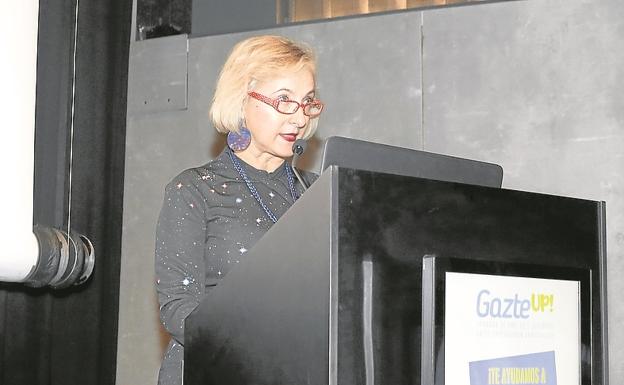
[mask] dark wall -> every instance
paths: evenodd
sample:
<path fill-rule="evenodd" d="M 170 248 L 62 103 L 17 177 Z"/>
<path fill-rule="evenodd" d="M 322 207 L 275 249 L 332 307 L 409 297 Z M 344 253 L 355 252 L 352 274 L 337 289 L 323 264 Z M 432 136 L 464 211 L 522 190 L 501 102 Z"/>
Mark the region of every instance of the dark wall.
<path fill-rule="evenodd" d="M 192 7 L 192 15 L 191 30 L 193 36 L 200 36 L 221 34 L 242 31 L 246 31 L 276 26 L 276 0 L 256 0 L 252 1 L 244 0 L 193 0 Z"/>
<path fill-rule="evenodd" d="M 19 284 L 0 284 L 0 384 L 59 385 L 115 384 L 121 231 L 128 56 L 132 0 L 80 0 L 78 6 L 77 38 L 74 51 L 74 33 L 76 29 L 76 1 L 40 0 L 38 47 L 35 166 L 34 223 L 66 229 L 71 219 L 71 229 L 90 238 L 96 250 L 96 266 L 91 280 L 80 286 L 58 291 L 47 289 L 31 289 Z"/>

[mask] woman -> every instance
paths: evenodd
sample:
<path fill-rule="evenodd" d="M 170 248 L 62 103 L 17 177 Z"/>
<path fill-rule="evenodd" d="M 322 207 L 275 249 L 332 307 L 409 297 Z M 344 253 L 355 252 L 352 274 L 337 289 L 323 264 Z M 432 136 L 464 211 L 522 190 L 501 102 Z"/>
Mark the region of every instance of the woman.
<path fill-rule="evenodd" d="M 232 267 L 244 259 L 246 253 L 303 192 L 303 188 L 297 181 L 287 159 L 293 155 L 292 148 L 295 139 L 311 137 L 324 104 L 315 98 L 315 61 L 312 53 L 308 48 L 282 37 L 274 36 L 261 36 L 244 40 L 235 46 L 221 71 L 210 112 L 211 119 L 218 132 L 227 133 L 227 146 L 217 158 L 203 166 L 184 171 L 168 184 L 157 227 L 156 252 L 157 289 L 160 305 L 161 321 L 172 337 L 163 361 L 159 375 L 159 384 L 180 384 L 182 380 L 184 332 L 184 320 L 199 303 L 204 295 L 222 279 Z M 304 179 L 310 179 L 311 174 L 304 174 Z"/>

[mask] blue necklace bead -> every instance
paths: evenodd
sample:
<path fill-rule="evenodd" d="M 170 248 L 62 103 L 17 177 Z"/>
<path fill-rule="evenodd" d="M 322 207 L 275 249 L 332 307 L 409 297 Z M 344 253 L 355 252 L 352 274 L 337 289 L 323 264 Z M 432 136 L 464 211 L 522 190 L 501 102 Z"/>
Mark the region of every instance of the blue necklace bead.
<path fill-rule="evenodd" d="M 234 167 L 247 186 L 251 194 L 261 207 L 267 216 L 273 223 L 277 222 L 277 218 L 270 208 L 265 204 L 252 181 L 248 177 L 238 157 L 229 150 L 226 150 Z M 293 172 L 290 165 L 286 164 L 285 166 L 290 192 L 293 199 L 293 203 L 300 197 L 295 188 Z"/>

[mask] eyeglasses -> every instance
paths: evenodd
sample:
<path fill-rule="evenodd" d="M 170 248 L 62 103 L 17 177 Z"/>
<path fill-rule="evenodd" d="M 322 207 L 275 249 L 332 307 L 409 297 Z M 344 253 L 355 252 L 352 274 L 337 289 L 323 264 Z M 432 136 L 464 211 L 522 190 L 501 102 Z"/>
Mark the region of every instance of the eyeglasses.
<path fill-rule="evenodd" d="M 297 112 L 300 107 L 303 108 L 304 115 L 313 118 L 319 116 L 323 109 L 324 105 L 320 100 L 314 99 L 310 101 L 302 103 L 292 100 L 287 100 L 273 99 L 255 92 L 251 90 L 248 95 L 271 106 L 280 113 L 287 114 L 293 114 Z"/>

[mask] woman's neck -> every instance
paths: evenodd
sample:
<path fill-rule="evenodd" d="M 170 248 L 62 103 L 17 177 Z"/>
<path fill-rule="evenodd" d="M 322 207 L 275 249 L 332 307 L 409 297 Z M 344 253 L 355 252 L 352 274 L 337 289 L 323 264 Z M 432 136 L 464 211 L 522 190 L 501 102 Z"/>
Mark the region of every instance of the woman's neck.
<path fill-rule="evenodd" d="M 277 156 L 264 152 L 255 151 L 251 146 L 246 149 L 235 153 L 239 158 L 249 165 L 259 170 L 263 170 L 269 172 L 273 172 L 282 165 L 285 160 Z"/>

